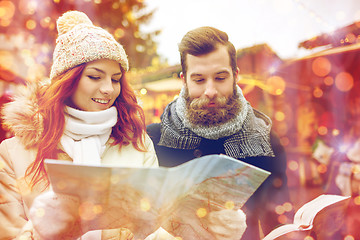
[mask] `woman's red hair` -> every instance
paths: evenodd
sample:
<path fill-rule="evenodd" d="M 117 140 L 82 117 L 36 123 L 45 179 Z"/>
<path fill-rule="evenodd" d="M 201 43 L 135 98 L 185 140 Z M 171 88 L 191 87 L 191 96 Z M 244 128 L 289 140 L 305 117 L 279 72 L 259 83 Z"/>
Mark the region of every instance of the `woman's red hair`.
<path fill-rule="evenodd" d="M 38 93 L 39 104 L 38 114 L 42 115 L 44 129 L 40 140 L 37 147 L 38 151 L 34 162 L 29 167 L 26 172 L 26 176 L 31 176 L 31 187 L 46 179 L 48 185 L 48 179 L 44 164 L 45 158 L 56 159 L 59 152 L 58 146 L 65 128 L 64 108 L 68 99 L 72 96 L 76 89 L 86 64 L 82 64 L 69 70 L 52 80 L 51 84 L 46 86 L 42 86 Z M 126 80 L 125 73 L 121 67 L 123 75 L 120 81 L 121 87 L 121 91 L 113 106 L 117 107 L 118 116 L 118 120 L 112 131 L 111 136 L 114 140 L 113 145 L 119 145 L 119 149 L 124 145 L 132 143 L 135 148 L 140 151 L 145 151 L 144 141 L 145 123 L 145 119 L 143 110 L 138 104 L 134 91 Z"/>

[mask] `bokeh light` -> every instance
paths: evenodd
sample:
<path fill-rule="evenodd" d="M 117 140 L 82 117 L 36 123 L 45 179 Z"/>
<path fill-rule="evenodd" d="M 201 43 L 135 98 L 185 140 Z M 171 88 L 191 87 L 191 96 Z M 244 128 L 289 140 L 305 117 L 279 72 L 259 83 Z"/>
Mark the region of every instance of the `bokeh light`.
<path fill-rule="evenodd" d="M 356 40 L 356 36 L 352 33 L 348 33 L 345 38 L 345 41 L 349 43 L 354 43 Z"/>
<path fill-rule="evenodd" d="M 35 23 L 37 22 L 32 19 L 28 19 L 30 20 L 26 21 L 26 27 L 28 30 L 32 30 L 35 29 L 37 24 Z"/>
<path fill-rule="evenodd" d="M 326 126 L 320 126 L 318 129 L 319 136 L 320 135 L 326 135 L 328 132 L 328 130 Z"/>
<path fill-rule="evenodd" d="M 102 208 L 98 206 L 95 206 L 92 202 L 86 201 L 82 203 L 79 208 L 79 216 L 84 220 L 91 220 L 95 218 L 97 214 L 101 212 L 102 210 Z"/>
<path fill-rule="evenodd" d="M 151 205 L 148 199 L 146 198 L 144 198 L 140 200 L 140 209 L 145 212 L 149 211 L 151 209 Z"/>
<path fill-rule="evenodd" d="M 280 111 L 276 111 L 275 114 L 275 116 L 274 116 L 277 121 L 283 121 L 285 119 L 285 115 L 284 112 Z"/>
<path fill-rule="evenodd" d="M 278 222 L 282 224 L 285 224 L 288 220 L 287 216 L 283 215 L 280 215 L 278 218 Z"/>
<path fill-rule="evenodd" d="M 144 88 L 143 87 L 140 91 L 140 94 L 145 95 L 147 94 L 147 90 Z"/>
<path fill-rule="evenodd" d="M 353 86 L 354 84 L 354 80 L 351 74 L 347 72 L 342 72 L 338 74 L 337 74 L 335 78 L 335 85 L 340 91 L 345 92 L 349 91 Z"/>
<path fill-rule="evenodd" d="M 329 76 L 328 76 L 324 78 L 324 84 L 328 86 L 329 86 L 333 85 L 334 81 L 333 77 Z"/>
<path fill-rule="evenodd" d="M 315 87 L 314 91 L 313 92 L 313 96 L 316 98 L 321 98 L 323 96 L 323 92 L 319 87 Z"/>
<path fill-rule="evenodd" d="M 101 214 L 103 211 L 103 209 L 101 205 L 98 204 L 93 206 L 93 210 L 95 214 Z"/>
<path fill-rule="evenodd" d="M 38 6 L 38 5 L 37 1 L 31 0 L 20 0 L 18 6 L 21 13 L 25 15 L 33 15 L 35 12 Z"/>
<path fill-rule="evenodd" d="M 323 174 L 327 172 L 327 166 L 325 164 L 321 164 L 317 166 L 317 171 L 321 174 Z"/>
<path fill-rule="evenodd" d="M 331 70 L 331 64 L 329 60 L 327 58 L 323 57 L 317 57 L 312 63 L 312 69 L 315 75 L 320 76 L 318 77 L 323 77 L 329 74 Z"/>
<path fill-rule="evenodd" d="M 307 236 L 303 239 L 306 240 L 313 240 L 315 239 L 311 236 Z"/>
<path fill-rule="evenodd" d="M 122 38 L 125 34 L 125 31 L 121 28 L 117 28 L 114 33 L 115 38 L 118 39 Z"/>
<path fill-rule="evenodd" d="M 114 9 L 118 9 L 120 7 L 120 3 L 118 2 L 114 2 L 112 5 L 113 10 Z"/>
<path fill-rule="evenodd" d="M 355 238 L 351 235 L 346 235 L 344 238 L 344 240 L 355 240 Z"/>
<path fill-rule="evenodd" d="M 135 46 L 136 51 L 139 52 L 144 52 L 146 50 L 145 46 L 139 44 Z"/>
<path fill-rule="evenodd" d="M 202 218 L 206 216 L 207 214 L 207 210 L 204 208 L 200 208 L 196 211 L 196 215 L 200 218 Z"/>
<path fill-rule="evenodd" d="M 283 204 L 284 210 L 287 212 L 289 212 L 293 210 L 293 205 L 289 202 L 287 202 Z"/>
<path fill-rule="evenodd" d="M 235 205 L 233 201 L 227 201 L 225 204 L 225 208 L 228 209 L 234 209 Z"/>
<path fill-rule="evenodd" d="M 333 129 L 332 132 L 333 137 L 334 136 L 338 136 L 340 134 L 340 130 L 338 129 Z"/>
<path fill-rule="evenodd" d="M 280 142 L 284 147 L 289 145 L 290 141 L 288 137 L 281 137 L 280 140 Z"/>
<path fill-rule="evenodd" d="M 299 167 L 299 165 L 297 161 L 293 160 L 291 160 L 290 162 L 289 160 L 288 167 L 289 169 L 293 171 L 297 171 Z"/>
<path fill-rule="evenodd" d="M 357 205 L 360 205 L 360 196 L 356 196 L 354 199 L 354 203 Z"/>
<path fill-rule="evenodd" d="M 273 181 L 273 186 L 277 188 L 281 187 L 283 183 L 282 181 L 283 180 L 279 178 L 275 178 Z"/>
<path fill-rule="evenodd" d="M 275 207 L 275 212 L 279 215 L 281 215 L 285 213 L 285 210 L 283 206 L 281 205 L 279 205 Z"/>
<path fill-rule="evenodd" d="M 286 84 L 283 78 L 279 76 L 273 76 L 269 78 L 268 78 L 266 82 L 267 88 L 269 93 L 275 95 L 281 95 L 284 91 L 286 87 Z"/>
<path fill-rule="evenodd" d="M 41 27 L 45 28 L 49 28 L 51 22 L 51 18 L 49 17 L 50 16 L 46 17 L 42 19 L 41 19 L 40 23 Z"/>
<path fill-rule="evenodd" d="M 15 5 L 10 1 L 4 0 L 6 1 L 0 1 L 0 21 L 9 21 L 13 18 L 15 11 Z"/>

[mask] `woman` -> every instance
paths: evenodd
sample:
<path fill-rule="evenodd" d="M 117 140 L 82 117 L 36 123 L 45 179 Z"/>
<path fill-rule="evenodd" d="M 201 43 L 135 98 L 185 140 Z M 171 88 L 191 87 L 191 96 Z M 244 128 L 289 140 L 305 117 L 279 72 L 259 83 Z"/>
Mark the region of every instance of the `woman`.
<path fill-rule="evenodd" d="M 105 164 L 124 166 L 137 166 L 152 167 L 158 165 L 152 142 L 145 132 L 144 114 L 137 102 L 136 98 L 124 75 L 128 68 L 127 56 L 122 46 L 105 30 L 94 26 L 90 20 L 84 13 L 73 11 L 66 13 L 58 19 L 57 24 L 59 34 L 54 54 L 50 77 L 50 83 L 26 89 L 3 109 L 5 124 L 16 136 L 2 142 L 0 146 L 0 239 L 12 239 L 17 237 L 21 239 L 45 238 L 60 239 L 77 238 L 88 231 L 76 226 L 77 200 L 67 196 L 59 196 L 48 190 L 49 184 L 44 163 L 45 158 L 67 160 L 79 163 L 96 165 Z M 84 236 L 93 234 L 99 239 L 116 238 L 131 237 L 131 233 L 125 229 L 113 229 L 100 232 L 90 232 Z M 48 227 L 36 217 L 36 212 L 29 215 L 29 210 L 34 201 L 38 204 L 46 203 L 42 208 L 48 216 Z M 52 213 L 51 207 L 65 210 L 52 219 L 51 214 L 59 214 L 59 210 Z M 101 229 L 101 225 L 94 228 Z M 51 221 L 57 219 L 58 223 Z"/>

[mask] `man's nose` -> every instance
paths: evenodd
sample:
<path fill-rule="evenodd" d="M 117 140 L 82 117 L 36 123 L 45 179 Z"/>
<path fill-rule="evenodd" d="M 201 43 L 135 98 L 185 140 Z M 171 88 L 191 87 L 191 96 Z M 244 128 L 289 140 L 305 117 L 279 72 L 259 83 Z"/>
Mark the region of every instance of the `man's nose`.
<path fill-rule="evenodd" d="M 206 96 L 210 99 L 212 99 L 217 96 L 217 90 L 213 80 L 209 80 L 206 84 L 205 95 Z"/>

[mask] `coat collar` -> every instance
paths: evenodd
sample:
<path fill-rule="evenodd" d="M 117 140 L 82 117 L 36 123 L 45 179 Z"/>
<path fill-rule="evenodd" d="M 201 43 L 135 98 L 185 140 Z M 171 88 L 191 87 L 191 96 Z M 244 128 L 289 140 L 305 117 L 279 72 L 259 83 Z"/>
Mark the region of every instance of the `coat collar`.
<path fill-rule="evenodd" d="M 10 131 L 11 133 L 20 138 L 25 147 L 28 148 L 35 147 L 38 143 L 42 134 L 44 128 L 43 125 L 43 120 L 42 116 L 38 112 L 38 99 L 39 95 L 40 83 L 32 84 L 25 87 L 19 89 L 19 90 L 14 97 L 13 101 L 5 104 L 2 110 L 2 118 L 4 127 Z"/>

